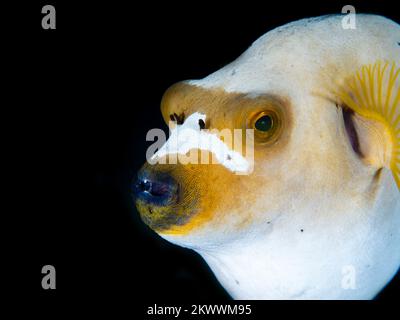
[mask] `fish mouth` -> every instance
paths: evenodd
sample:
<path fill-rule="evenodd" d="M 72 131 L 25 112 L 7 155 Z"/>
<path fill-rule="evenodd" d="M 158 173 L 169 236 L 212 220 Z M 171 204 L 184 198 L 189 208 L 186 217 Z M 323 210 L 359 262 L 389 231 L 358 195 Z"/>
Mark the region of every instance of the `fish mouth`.
<path fill-rule="evenodd" d="M 133 184 L 133 193 L 136 199 L 139 199 L 149 204 L 157 206 L 164 206 L 176 204 L 179 200 L 179 184 L 172 178 L 167 176 L 163 176 L 161 181 L 160 178 L 139 177 Z"/>
<path fill-rule="evenodd" d="M 195 211 L 196 204 L 198 201 L 197 196 L 193 196 L 192 191 L 187 188 L 183 188 L 184 183 L 178 178 L 174 176 L 171 170 L 169 171 L 156 165 L 152 166 L 146 164 L 138 173 L 136 178 L 132 183 L 132 195 L 141 218 L 145 224 L 158 233 L 165 232 L 175 227 L 185 225 L 189 220 Z"/>

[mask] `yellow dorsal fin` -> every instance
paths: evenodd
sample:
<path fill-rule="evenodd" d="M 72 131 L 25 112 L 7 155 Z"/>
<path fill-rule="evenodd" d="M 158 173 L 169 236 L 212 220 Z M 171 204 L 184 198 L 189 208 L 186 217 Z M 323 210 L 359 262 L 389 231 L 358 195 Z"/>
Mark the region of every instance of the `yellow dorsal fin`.
<path fill-rule="evenodd" d="M 391 169 L 393 175 L 399 189 L 400 189 L 400 74 L 400 66 L 393 62 L 391 63 L 378 61 L 377 63 L 362 66 L 356 73 L 346 78 L 339 88 L 336 93 L 343 104 L 362 117 L 379 122 L 387 129 L 388 144 L 390 144 L 390 151 L 389 159 L 385 166 Z"/>

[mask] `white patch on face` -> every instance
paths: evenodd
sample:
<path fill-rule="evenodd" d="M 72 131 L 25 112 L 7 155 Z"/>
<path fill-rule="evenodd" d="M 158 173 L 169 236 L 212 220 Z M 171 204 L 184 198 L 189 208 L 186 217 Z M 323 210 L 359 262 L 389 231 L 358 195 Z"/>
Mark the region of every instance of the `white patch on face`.
<path fill-rule="evenodd" d="M 175 124 L 177 125 L 173 128 L 172 128 L 170 136 L 166 143 L 152 156 L 151 161 L 169 154 L 179 154 L 186 155 L 191 149 L 195 149 L 208 151 L 214 154 L 217 161 L 226 168 L 231 171 L 239 174 L 248 173 L 252 167 L 248 160 L 245 158 L 238 152 L 229 148 L 216 134 L 211 133 L 204 129 L 200 129 L 199 121 L 202 120 L 205 124 L 206 115 L 196 112 L 189 116 L 182 125 Z"/>

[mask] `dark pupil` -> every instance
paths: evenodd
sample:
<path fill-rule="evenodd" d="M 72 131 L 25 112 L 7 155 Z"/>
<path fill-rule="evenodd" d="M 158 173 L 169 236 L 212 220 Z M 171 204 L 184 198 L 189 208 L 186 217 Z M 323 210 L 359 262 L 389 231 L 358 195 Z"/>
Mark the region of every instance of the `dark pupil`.
<path fill-rule="evenodd" d="M 261 117 L 256 121 L 255 126 L 255 127 L 257 130 L 266 132 L 270 130 L 272 127 L 272 120 L 270 116 L 266 115 Z"/>

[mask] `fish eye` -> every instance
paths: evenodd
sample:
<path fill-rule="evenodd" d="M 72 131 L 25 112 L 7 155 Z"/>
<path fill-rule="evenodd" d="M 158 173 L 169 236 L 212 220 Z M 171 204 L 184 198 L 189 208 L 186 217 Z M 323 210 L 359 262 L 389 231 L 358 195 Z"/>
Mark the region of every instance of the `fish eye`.
<path fill-rule="evenodd" d="M 272 117 L 269 115 L 263 115 L 257 119 L 254 125 L 254 128 L 259 131 L 263 132 L 267 132 L 272 129 L 274 124 L 273 121 Z"/>
<path fill-rule="evenodd" d="M 261 144 L 273 142 L 278 138 L 279 134 L 282 130 L 282 117 L 283 117 L 280 111 L 276 110 L 272 109 L 261 111 L 254 113 L 248 117 L 247 124 L 246 128 L 254 130 L 254 136 L 257 142 L 261 143 Z"/>

